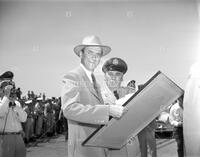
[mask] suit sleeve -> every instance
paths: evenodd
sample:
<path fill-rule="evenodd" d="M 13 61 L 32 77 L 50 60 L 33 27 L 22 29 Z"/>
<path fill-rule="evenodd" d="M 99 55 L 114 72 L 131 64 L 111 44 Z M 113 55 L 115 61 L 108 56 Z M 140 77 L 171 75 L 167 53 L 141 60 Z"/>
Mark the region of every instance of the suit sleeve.
<path fill-rule="evenodd" d="M 108 105 L 100 104 L 82 104 L 80 100 L 80 95 L 81 85 L 83 85 L 83 83 L 80 83 L 77 76 L 74 74 L 69 74 L 65 76 L 63 80 L 63 85 L 61 93 L 62 104 L 62 108 L 64 116 L 68 119 L 76 121 L 81 123 L 96 124 L 104 124 L 108 123 L 109 117 L 109 107 Z"/>

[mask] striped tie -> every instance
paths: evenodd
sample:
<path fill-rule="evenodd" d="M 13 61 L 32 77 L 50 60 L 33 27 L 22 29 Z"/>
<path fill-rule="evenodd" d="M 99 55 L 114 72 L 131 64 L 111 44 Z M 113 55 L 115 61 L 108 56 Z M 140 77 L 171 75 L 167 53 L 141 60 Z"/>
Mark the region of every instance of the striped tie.
<path fill-rule="evenodd" d="M 94 88 L 97 94 L 98 94 L 98 90 L 96 80 L 94 74 L 92 73 L 91 75 L 93 84 L 93 88 Z"/>

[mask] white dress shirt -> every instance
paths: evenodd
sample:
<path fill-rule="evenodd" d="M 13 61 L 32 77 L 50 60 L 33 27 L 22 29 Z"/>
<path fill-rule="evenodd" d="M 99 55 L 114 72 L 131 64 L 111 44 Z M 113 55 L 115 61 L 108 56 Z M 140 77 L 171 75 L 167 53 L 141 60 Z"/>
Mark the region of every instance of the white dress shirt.
<path fill-rule="evenodd" d="M 22 108 L 19 102 L 17 101 L 15 101 L 16 106 L 12 107 L 9 107 L 9 102 L 10 102 L 8 98 L 4 96 L 2 100 L 0 100 L 0 133 L 2 133 L 4 129 L 4 133 L 5 132 L 17 132 L 22 131 L 22 129 L 21 122 L 25 122 L 27 118 L 27 114 Z M 5 126 L 5 131 L 4 128 Z M 6 119 L 7 117 L 7 121 Z"/>
<path fill-rule="evenodd" d="M 116 99 L 117 100 L 112 91 L 108 88 L 106 84 L 104 83 L 103 87 L 101 89 L 102 98 L 103 98 L 105 104 L 115 104 Z"/>
<path fill-rule="evenodd" d="M 83 69 L 89 79 L 91 83 L 93 83 L 92 78 L 91 76 L 92 72 L 86 69 L 83 64 L 80 64 L 80 65 Z"/>
<path fill-rule="evenodd" d="M 172 106 L 170 109 L 169 119 L 170 123 L 174 126 L 178 126 L 179 124 L 183 122 L 183 110 L 178 103 L 178 102 L 173 105 Z"/>

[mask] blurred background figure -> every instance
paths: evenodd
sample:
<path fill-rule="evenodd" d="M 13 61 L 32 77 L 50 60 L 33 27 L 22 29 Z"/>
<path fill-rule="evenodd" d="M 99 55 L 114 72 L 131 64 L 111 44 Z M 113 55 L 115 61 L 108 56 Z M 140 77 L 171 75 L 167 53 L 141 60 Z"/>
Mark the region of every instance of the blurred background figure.
<path fill-rule="evenodd" d="M 141 157 L 148 157 L 148 151 L 150 153 L 151 157 L 157 157 L 156 141 L 155 137 L 156 121 L 157 120 L 153 120 L 152 122 L 148 124 L 145 128 L 138 133 L 139 144 L 140 144 Z M 142 90 L 144 87 L 144 85 L 142 84 L 140 85 L 138 85 L 138 90 Z M 148 150 L 148 146 L 149 147 L 149 151 Z"/>
<path fill-rule="evenodd" d="M 44 108 L 43 99 L 42 97 L 38 97 L 37 100 L 36 104 L 35 105 L 35 112 L 34 110 L 36 117 L 36 137 L 39 138 L 41 136 L 42 132 L 44 117 Z"/>
<path fill-rule="evenodd" d="M 33 116 L 34 112 L 33 106 L 32 102 L 33 104 L 32 100 L 28 100 L 24 103 L 27 105 L 23 108 L 24 110 L 27 114 L 27 120 L 24 125 L 25 137 L 24 139 L 26 144 L 27 144 L 31 141 L 29 140 L 32 139 L 34 134 L 33 130 L 34 130 L 33 126 L 34 122 Z"/>
<path fill-rule="evenodd" d="M 174 133 L 173 137 L 176 139 L 177 145 L 177 149 L 178 157 L 184 157 L 184 147 L 183 130 L 183 107 L 182 109 L 183 105 L 183 96 L 180 97 L 180 98 L 173 103 L 170 109 L 169 120 L 169 121 L 174 127 Z"/>
<path fill-rule="evenodd" d="M 48 98 L 46 103 L 45 106 L 44 111 L 44 115 L 46 118 L 46 125 L 47 131 L 46 129 L 47 136 L 53 136 L 55 132 L 54 133 L 55 129 L 54 131 L 55 127 L 55 116 L 54 118 L 55 112 L 53 106 L 53 104 L 51 100 L 51 98 Z"/>
<path fill-rule="evenodd" d="M 183 127 L 184 135 L 185 151 L 186 149 L 185 156 L 188 157 L 199 157 L 200 155 L 200 108 L 200 62 L 195 62 L 197 63 L 193 64 L 190 70 L 188 79 L 187 84 L 185 90 L 183 108 L 184 108 L 183 113 Z"/>
<path fill-rule="evenodd" d="M 132 80 L 128 82 L 127 87 L 129 87 L 133 89 L 135 93 L 136 89 L 136 81 L 134 80 Z"/>
<path fill-rule="evenodd" d="M 20 88 L 17 88 L 16 94 L 19 101 L 21 98 L 22 92 Z"/>

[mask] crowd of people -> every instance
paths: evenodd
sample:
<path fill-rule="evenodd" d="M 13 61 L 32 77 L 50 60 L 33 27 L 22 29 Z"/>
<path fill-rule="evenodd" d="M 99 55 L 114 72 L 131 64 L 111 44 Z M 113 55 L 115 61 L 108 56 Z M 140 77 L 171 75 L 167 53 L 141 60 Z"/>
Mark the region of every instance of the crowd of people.
<path fill-rule="evenodd" d="M 0 76 L 0 97 L 0 121 L 4 122 L 0 124 L 0 131 L 1 143 L 0 156 L 7 157 L 7 156 L 24 157 L 26 156 L 25 145 L 38 139 L 49 136 L 50 137 L 58 134 L 65 133 L 65 139 L 68 140 L 68 157 L 140 157 L 147 157 L 149 153 L 153 157 L 157 157 L 155 134 L 156 125 L 154 120 L 148 125 L 131 141 L 131 145 L 128 143 L 120 150 L 96 147 L 85 147 L 82 145 L 83 141 L 101 125 L 106 125 L 112 117 L 113 118 L 118 119 L 128 112 L 127 108 L 116 103 L 118 99 L 122 98 L 128 94 L 134 94 L 136 90 L 135 80 L 130 81 L 126 86 L 122 86 L 123 78 L 128 69 L 126 62 L 122 58 L 115 57 L 108 59 L 104 64 L 102 68 L 102 72 L 104 75 L 104 84 L 102 85 L 98 84 L 95 77 L 94 72 L 100 61 L 101 57 L 107 55 L 112 49 L 108 46 L 102 45 L 99 38 L 96 36 L 88 36 L 83 39 L 82 43 L 74 48 L 75 53 L 80 59 L 80 66 L 66 74 L 63 79 L 63 84 L 61 93 L 61 97 L 57 98 L 54 97 L 46 98 L 45 94 L 36 94 L 32 91 L 28 91 L 27 95 L 22 97 L 22 93 L 20 88 L 14 88 L 15 86 L 13 80 L 14 75 L 11 71 L 6 72 Z M 182 116 L 178 123 L 176 118 L 180 116 L 177 111 L 178 107 L 174 107 L 170 121 L 176 126 L 178 135 L 183 132 L 182 128 Z M 179 140 L 184 136 L 177 136 L 177 144 L 178 152 L 180 157 L 183 155 L 183 141 Z M 138 86 L 138 90 L 142 90 L 145 86 L 143 85 Z M 12 147 L 14 148 L 12 152 L 8 150 Z"/>
<path fill-rule="evenodd" d="M 46 98 L 45 94 L 41 94 L 37 95 L 32 91 L 28 91 L 27 95 L 22 97 L 22 92 L 20 88 L 16 88 L 13 80 L 14 76 L 14 73 L 10 71 L 7 71 L 0 76 L 0 111 L 0 157 L 9 157 L 13 156 L 26 157 L 26 146 L 30 146 L 38 140 L 43 139 L 47 137 L 51 137 L 56 135 L 65 133 L 65 139 L 68 140 L 68 134 L 67 119 L 63 115 L 61 108 L 61 97 L 57 98 L 53 97 L 49 98 Z"/>
<path fill-rule="evenodd" d="M 27 114 L 27 118 L 26 122 L 22 123 L 24 134 L 24 140 L 28 145 L 28 143 L 36 140 L 39 138 L 50 137 L 58 134 L 65 133 L 66 135 L 66 140 L 67 138 L 67 121 L 64 117 L 61 110 L 61 100 L 62 99 L 53 97 L 51 98 L 46 98 L 44 94 L 41 98 L 41 94 L 38 96 L 32 92 L 28 92 L 28 93 L 27 97 L 23 97 L 23 98 L 19 100 L 22 105 L 23 109 Z"/>

